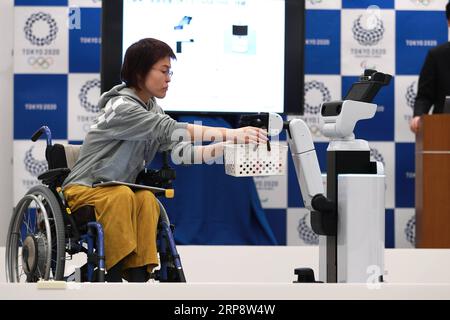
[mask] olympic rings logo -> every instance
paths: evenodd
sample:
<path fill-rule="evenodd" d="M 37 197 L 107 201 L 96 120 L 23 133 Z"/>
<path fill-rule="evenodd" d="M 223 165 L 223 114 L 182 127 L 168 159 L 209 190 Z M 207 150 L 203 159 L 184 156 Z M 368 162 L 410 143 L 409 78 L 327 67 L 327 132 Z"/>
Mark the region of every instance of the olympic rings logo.
<path fill-rule="evenodd" d="M 308 126 L 312 135 L 313 136 L 318 138 L 323 136 L 322 135 L 321 129 L 318 125 L 312 124 L 308 124 Z"/>
<path fill-rule="evenodd" d="M 411 2 L 416 2 L 414 3 L 420 4 L 424 6 L 427 6 L 431 4 L 432 0 L 411 0 Z"/>
<path fill-rule="evenodd" d="M 37 57 L 29 57 L 27 63 L 32 66 L 36 69 L 47 69 L 54 63 L 53 58 L 49 57 L 43 57 L 41 56 Z"/>

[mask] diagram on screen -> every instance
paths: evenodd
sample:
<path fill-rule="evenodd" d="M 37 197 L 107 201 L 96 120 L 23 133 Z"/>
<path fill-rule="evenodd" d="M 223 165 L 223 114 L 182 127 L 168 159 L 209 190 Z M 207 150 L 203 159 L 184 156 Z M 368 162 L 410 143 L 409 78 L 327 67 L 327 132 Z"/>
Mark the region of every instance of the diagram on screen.
<path fill-rule="evenodd" d="M 189 31 L 190 31 L 189 28 L 192 18 L 191 16 L 184 16 L 174 28 L 176 35 L 175 37 L 177 38 L 176 43 L 176 53 L 182 53 L 183 51 L 183 46 L 187 44 L 191 44 L 195 41 L 194 40 L 192 36 Z"/>

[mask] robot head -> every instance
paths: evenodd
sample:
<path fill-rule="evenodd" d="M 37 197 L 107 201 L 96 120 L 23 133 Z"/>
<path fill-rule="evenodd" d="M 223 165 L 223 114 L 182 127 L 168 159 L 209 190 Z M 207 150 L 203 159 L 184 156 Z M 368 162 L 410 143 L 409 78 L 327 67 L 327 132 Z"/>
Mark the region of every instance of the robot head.
<path fill-rule="evenodd" d="M 339 101 L 326 103 L 322 104 L 321 117 L 324 123 L 322 129 L 322 133 L 329 138 L 342 139 L 353 137 L 353 131 L 357 122 L 360 120 L 372 118 L 375 114 L 377 108 L 377 104 L 350 100 L 343 101 Z"/>
<path fill-rule="evenodd" d="M 321 117 L 324 124 L 322 129 L 322 133 L 329 138 L 342 139 L 350 138 L 354 137 L 353 132 L 356 123 L 360 120 L 372 118 L 375 114 L 377 108 L 376 104 L 371 103 L 381 87 L 388 85 L 393 76 L 373 70 L 367 69 L 357 82 L 353 83 L 349 91 L 343 101 L 328 102 L 323 104 L 321 110 Z"/>

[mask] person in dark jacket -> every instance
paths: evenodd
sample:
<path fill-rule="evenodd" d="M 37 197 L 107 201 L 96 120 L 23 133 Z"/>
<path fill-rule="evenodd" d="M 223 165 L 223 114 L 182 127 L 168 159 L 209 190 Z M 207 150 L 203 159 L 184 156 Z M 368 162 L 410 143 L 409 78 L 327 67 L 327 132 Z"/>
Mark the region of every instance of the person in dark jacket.
<path fill-rule="evenodd" d="M 418 91 L 414 106 L 413 118 L 411 119 L 410 126 L 411 130 L 415 133 L 418 132 L 420 121 L 420 116 L 429 113 L 432 106 L 434 106 L 433 113 L 436 114 L 443 112 L 446 96 L 450 96 L 450 41 L 429 50 L 419 76 Z M 446 16 L 448 25 L 450 29 L 450 1 L 446 6 Z"/>

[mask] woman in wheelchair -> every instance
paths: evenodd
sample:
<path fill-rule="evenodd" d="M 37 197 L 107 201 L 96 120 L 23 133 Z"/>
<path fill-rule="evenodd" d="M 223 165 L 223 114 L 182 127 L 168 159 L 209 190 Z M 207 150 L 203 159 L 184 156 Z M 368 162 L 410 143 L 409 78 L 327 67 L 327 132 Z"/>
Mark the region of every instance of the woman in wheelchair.
<path fill-rule="evenodd" d="M 75 212 L 79 207 L 89 205 L 95 207 L 95 218 L 103 226 L 106 270 L 106 280 L 110 282 L 121 282 L 123 277 L 132 282 L 143 282 L 148 280 L 149 274 L 158 263 L 156 241 L 159 207 L 154 194 L 146 190 L 133 191 L 126 185 L 92 187 L 96 182 L 117 181 L 133 183 L 146 164 L 151 162 L 157 152 L 172 150 L 172 159 L 182 159 L 177 162 L 186 164 L 206 159 L 206 156 L 222 157 L 224 143 L 264 143 L 268 140 L 266 132 L 260 128 L 246 127 L 237 129 L 215 128 L 178 122 L 166 115 L 154 98 L 165 98 L 172 77 L 171 60 L 176 58 L 171 48 L 164 42 L 147 37 L 131 45 L 126 52 L 121 72 L 122 84 L 116 86 L 101 96 L 99 103 L 101 112 L 86 136 L 77 161 L 63 184 L 63 193 L 71 210 Z M 195 146 L 191 143 L 196 140 L 216 142 L 205 146 Z"/>

